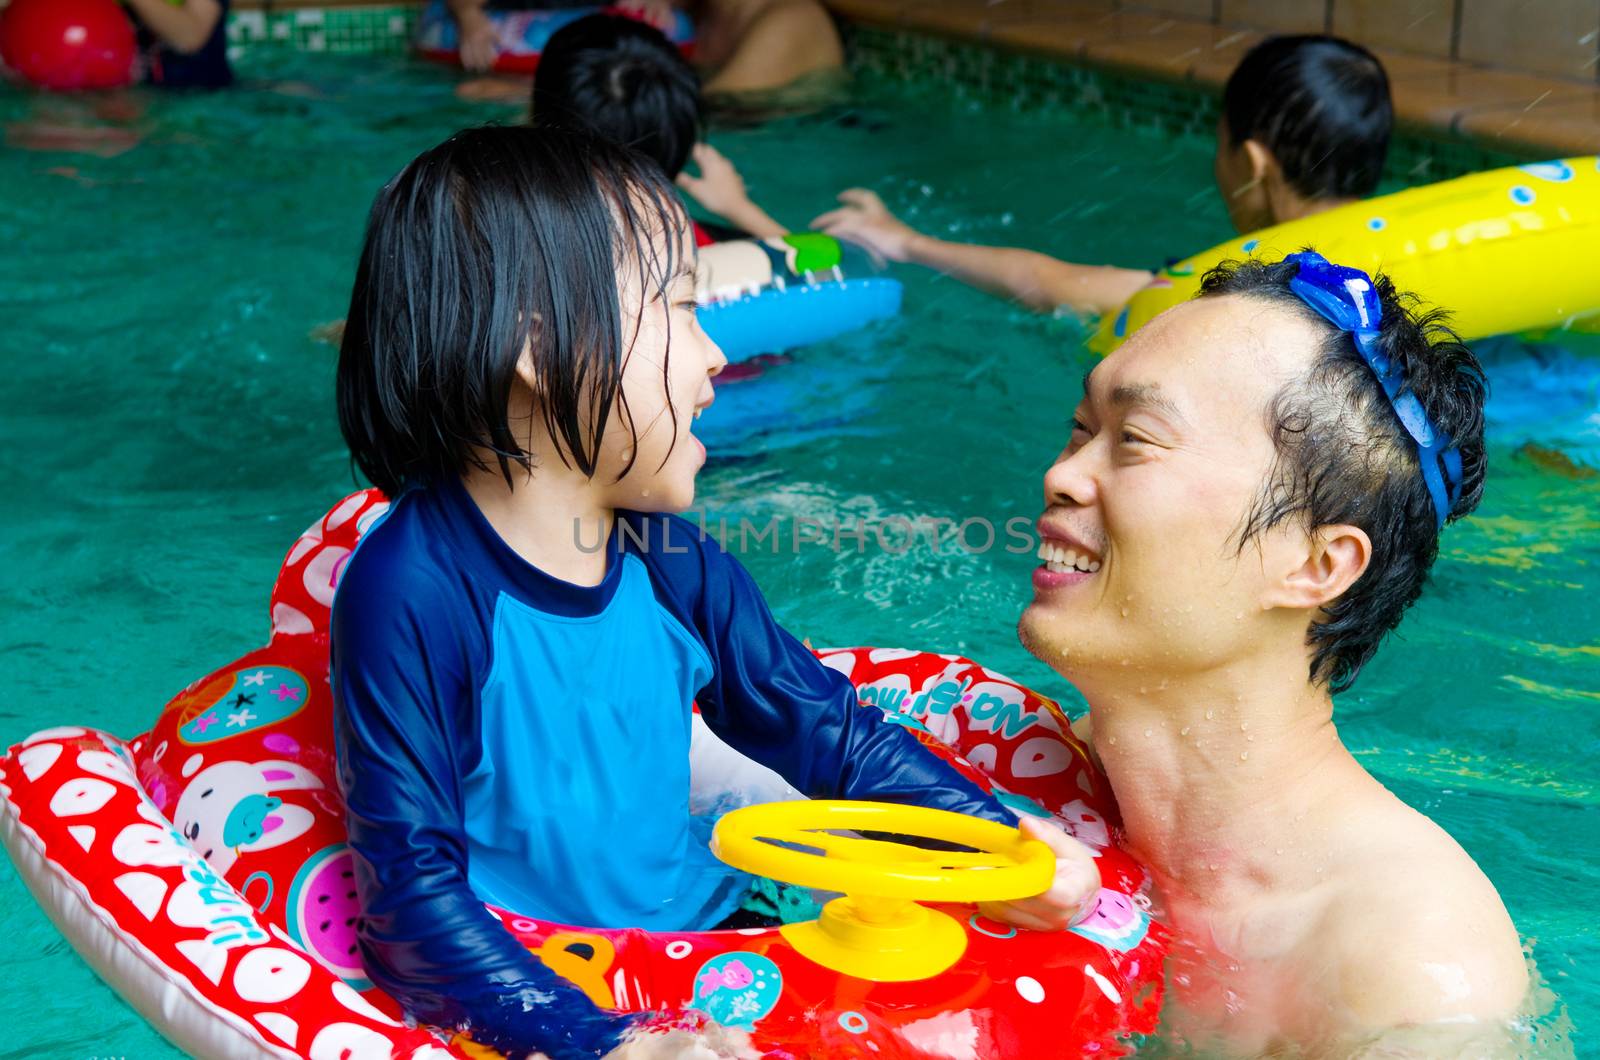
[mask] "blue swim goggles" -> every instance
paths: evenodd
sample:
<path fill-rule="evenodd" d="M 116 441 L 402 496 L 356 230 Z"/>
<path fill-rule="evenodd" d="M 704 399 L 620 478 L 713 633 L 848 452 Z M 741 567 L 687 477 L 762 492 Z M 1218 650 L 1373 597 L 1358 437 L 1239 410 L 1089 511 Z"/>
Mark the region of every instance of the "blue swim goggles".
<path fill-rule="evenodd" d="M 1289 281 L 1292 291 L 1329 322 L 1351 334 L 1358 351 L 1381 384 L 1396 415 L 1416 445 L 1421 472 L 1436 513 L 1438 528 L 1442 528 L 1461 490 L 1463 477 L 1461 453 L 1450 438 L 1435 426 L 1414 392 L 1406 390 L 1402 373 L 1379 348 L 1378 340 L 1382 306 L 1369 276 L 1357 269 L 1332 264 L 1314 250 L 1289 254 L 1284 260 L 1298 264 L 1298 274 Z"/>

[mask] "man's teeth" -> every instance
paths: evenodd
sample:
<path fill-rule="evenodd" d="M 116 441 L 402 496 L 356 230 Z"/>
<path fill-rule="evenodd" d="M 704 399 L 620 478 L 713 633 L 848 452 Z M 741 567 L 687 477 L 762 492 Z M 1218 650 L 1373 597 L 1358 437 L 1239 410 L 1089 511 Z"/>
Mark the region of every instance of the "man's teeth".
<path fill-rule="evenodd" d="M 1038 552 L 1038 557 L 1050 571 L 1060 573 L 1075 570 L 1082 573 L 1095 573 L 1100 569 L 1101 563 L 1086 554 L 1080 556 L 1075 550 L 1055 545 L 1049 542 L 1041 542 Z"/>

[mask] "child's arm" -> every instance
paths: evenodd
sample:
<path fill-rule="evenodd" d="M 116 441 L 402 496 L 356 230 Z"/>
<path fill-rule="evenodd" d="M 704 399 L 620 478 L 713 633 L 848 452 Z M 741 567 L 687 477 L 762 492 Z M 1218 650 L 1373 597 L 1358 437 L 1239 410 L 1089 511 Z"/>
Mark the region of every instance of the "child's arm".
<path fill-rule="evenodd" d="M 731 162 L 709 144 L 696 144 L 692 159 L 701 172 L 698 178 L 685 171 L 678 175 L 677 185 L 703 207 L 756 238 L 780 237 L 788 233 L 789 229 L 773 218 L 749 198 L 743 179 Z"/>
<path fill-rule="evenodd" d="M 451 659 L 462 655 L 461 630 L 452 626 L 449 608 L 429 605 L 427 590 L 365 595 L 348 582 L 341 586 L 334 612 L 333 686 L 335 695 L 338 767 L 363 914 L 357 932 L 368 976 L 416 1019 L 446 1028 L 467 1030 L 476 1041 L 516 1057 L 535 1049 L 554 1059 L 598 1056 L 617 1044 L 631 1020 L 599 1011 L 578 989 L 548 969 L 499 924 L 468 885 L 459 752 L 466 737 L 457 712 L 470 702 L 468 677 Z M 397 608 L 364 603 L 398 597 L 406 602 Z"/>
<path fill-rule="evenodd" d="M 222 16 L 222 8 L 218 0 L 181 0 L 180 4 L 169 0 L 125 0 L 152 33 L 168 46 L 179 52 L 191 54 L 200 50 L 210 38 Z"/>
<path fill-rule="evenodd" d="M 844 205 L 815 219 L 811 226 L 829 234 L 856 242 L 889 261 L 914 263 L 935 269 L 986 291 L 1018 302 L 1037 311 L 1052 311 L 1062 306 L 1085 314 L 1102 314 L 1115 311 L 1153 278 L 1149 271 L 1111 266 L 1072 264 L 1031 250 L 950 242 L 920 233 L 894 216 L 875 193 L 865 189 L 849 189 L 838 197 Z"/>
<path fill-rule="evenodd" d="M 650 554 L 664 581 L 678 589 L 691 580 L 698 582 L 691 619 L 711 658 L 713 677 L 696 699 L 706 724 L 734 749 L 781 774 L 795 788 L 817 798 L 859 798 L 922 805 L 976 815 L 1011 825 L 1017 818 L 919 743 L 910 730 L 887 720 L 877 708 L 862 708 L 848 678 L 822 665 L 811 651 L 777 624 L 753 579 L 740 563 L 712 539 L 699 540 L 698 530 L 682 520 L 667 520 L 662 524 L 684 538 Z"/>
<path fill-rule="evenodd" d="M 447 6 L 457 22 L 460 60 L 464 69 L 476 72 L 488 71 L 493 65 L 498 55 L 498 42 L 495 28 L 486 11 L 487 0 L 447 0 Z"/>

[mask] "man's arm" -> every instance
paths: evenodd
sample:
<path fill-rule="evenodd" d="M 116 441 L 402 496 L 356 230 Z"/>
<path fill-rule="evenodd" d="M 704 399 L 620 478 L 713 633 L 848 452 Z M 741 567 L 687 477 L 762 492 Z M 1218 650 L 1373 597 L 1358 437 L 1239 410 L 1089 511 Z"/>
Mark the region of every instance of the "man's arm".
<path fill-rule="evenodd" d="M 1146 270 L 1065 262 L 1041 253 L 1019 248 L 995 247 L 942 240 L 920 233 L 894 216 L 875 193 L 864 189 L 849 189 L 838 197 L 844 205 L 813 220 L 813 228 L 858 243 L 889 261 L 908 262 L 933 268 L 978 288 L 1015 301 L 1039 312 L 1065 307 L 1086 315 L 1114 312 L 1154 277 Z"/>
<path fill-rule="evenodd" d="M 1325 958 L 1332 955 L 1337 981 L 1331 991 L 1347 1029 L 1365 1040 L 1398 1047 L 1401 1043 L 1432 1043 L 1421 1055 L 1446 1055 L 1430 1046 L 1459 1039 L 1463 1042 L 1492 1041 L 1518 1013 L 1528 996 L 1529 976 L 1520 938 L 1494 887 L 1465 853 L 1440 831 L 1438 845 L 1423 837 L 1412 841 L 1416 854 L 1377 867 L 1327 912 L 1327 932 L 1315 943 Z M 1447 1055 L 1498 1055 L 1471 1050 Z"/>
<path fill-rule="evenodd" d="M 218 0 L 184 0 L 176 4 L 166 0 L 127 0 L 128 4 L 153 34 L 169 47 L 178 52 L 189 54 L 199 51 L 210 38 L 222 16 L 222 9 Z"/>

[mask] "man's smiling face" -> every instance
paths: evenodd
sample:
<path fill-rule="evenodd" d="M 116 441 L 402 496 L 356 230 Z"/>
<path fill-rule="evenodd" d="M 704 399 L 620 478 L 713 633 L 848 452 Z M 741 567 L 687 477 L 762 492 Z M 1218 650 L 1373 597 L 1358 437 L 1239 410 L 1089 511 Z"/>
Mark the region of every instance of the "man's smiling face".
<path fill-rule="evenodd" d="M 1154 320 L 1092 371 L 1074 416 L 1070 440 L 1044 478 L 1045 510 L 1039 522 L 1043 562 L 1033 575 L 1035 597 L 1021 618 L 1018 631 L 1029 650 L 1083 686 L 1105 672 L 1176 677 L 1223 664 L 1245 652 L 1262 632 L 1263 596 L 1303 531 L 1282 527 L 1240 548 L 1239 529 L 1272 469 L 1275 452 L 1268 424 L 1268 404 L 1285 382 L 1306 375 L 1321 337 L 1314 325 L 1287 308 L 1232 294 L 1186 303 Z"/>

